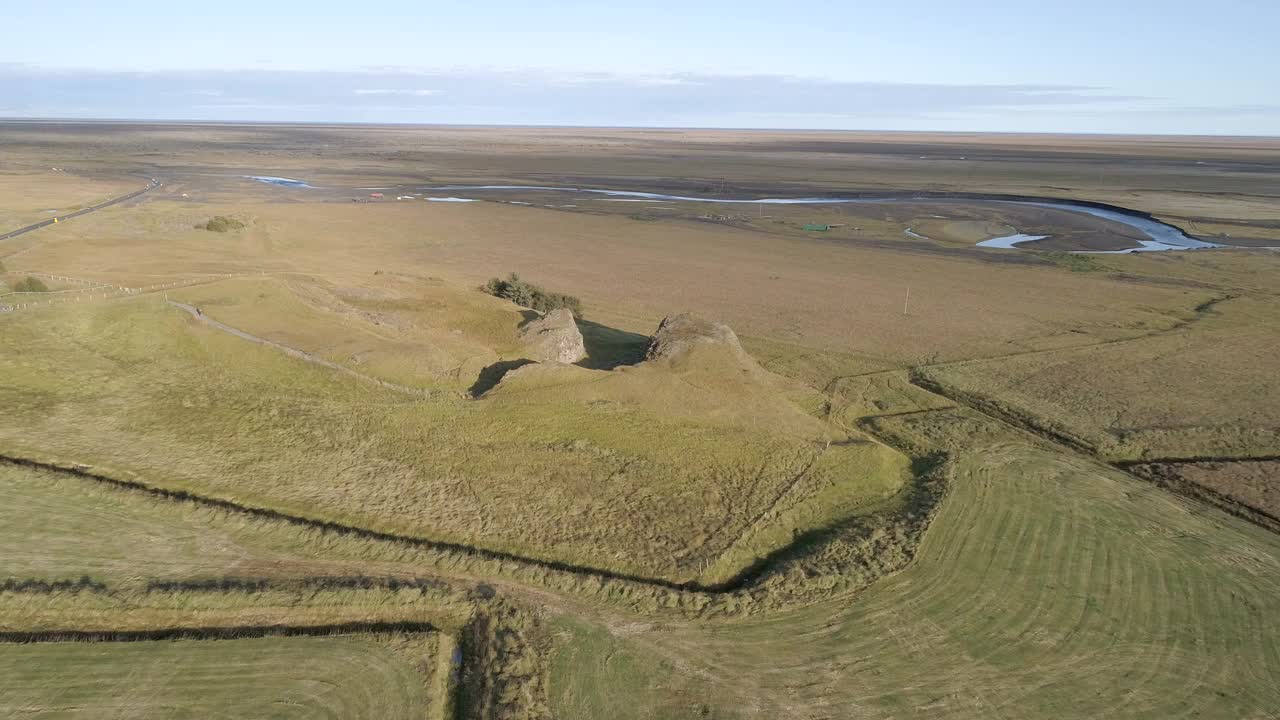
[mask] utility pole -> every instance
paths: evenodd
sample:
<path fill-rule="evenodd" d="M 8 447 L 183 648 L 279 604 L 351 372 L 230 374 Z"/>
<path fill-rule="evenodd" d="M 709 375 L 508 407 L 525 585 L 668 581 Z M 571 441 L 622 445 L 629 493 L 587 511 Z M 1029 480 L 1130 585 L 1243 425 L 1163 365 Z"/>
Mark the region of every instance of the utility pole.
<path fill-rule="evenodd" d="M 906 295 L 904 299 L 903 309 L 902 313 L 904 316 L 908 314 L 908 306 L 910 295 L 910 286 L 907 286 L 906 291 Z"/>

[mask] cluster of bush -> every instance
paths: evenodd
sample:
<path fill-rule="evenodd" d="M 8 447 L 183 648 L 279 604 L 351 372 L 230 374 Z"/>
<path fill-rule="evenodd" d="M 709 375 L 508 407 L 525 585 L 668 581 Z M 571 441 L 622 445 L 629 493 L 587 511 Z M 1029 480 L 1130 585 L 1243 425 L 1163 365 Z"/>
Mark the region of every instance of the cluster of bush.
<path fill-rule="evenodd" d="M 33 277 L 28 277 L 19 281 L 12 286 L 13 292 L 38 293 L 49 292 L 49 289 L 40 279 Z"/>
<path fill-rule="evenodd" d="M 483 291 L 494 296 L 506 299 L 518 305 L 544 313 L 563 308 L 571 310 L 576 317 L 582 317 L 581 302 L 577 297 L 563 294 L 549 292 L 540 287 L 525 281 L 513 272 L 505 279 L 493 278 L 482 287 Z"/>
<path fill-rule="evenodd" d="M 196 224 L 194 228 L 223 233 L 230 231 L 243 229 L 245 225 L 243 222 L 234 218 L 225 216 L 216 216 L 203 223 Z"/>

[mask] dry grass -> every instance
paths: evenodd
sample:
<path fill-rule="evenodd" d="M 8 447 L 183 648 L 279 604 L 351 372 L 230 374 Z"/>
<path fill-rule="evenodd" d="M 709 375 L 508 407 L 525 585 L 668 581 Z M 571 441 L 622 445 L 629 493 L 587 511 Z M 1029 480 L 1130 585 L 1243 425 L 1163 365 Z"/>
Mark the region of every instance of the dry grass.
<path fill-rule="evenodd" d="M 565 641 L 552 666 L 553 699 L 560 718 L 682 718 L 863 717 L 1031 718 L 1084 717 L 1261 717 L 1280 700 L 1271 614 L 1280 611 L 1280 545 L 1271 534 L 1230 517 L 1193 510 L 1153 487 L 1091 463 L 1020 445 L 983 445 L 980 439 L 968 444 L 950 491 L 912 567 L 849 600 L 729 625 L 629 624 L 623 618 L 564 618 L 561 627 Z"/>
<path fill-rule="evenodd" d="M 1176 490 L 1185 491 L 1188 484 L 1207 489 L 1226 498 L 1231 502 L 1259 511 L 1272 520 L 1273 527 L 1280 524 L 1280 485 L 1275 481 L 1280 475 L 1280 461 L 1272 460 L 1208 461 L 1138 464 L 1127 468 L 1140 476 Z"/>
<path fill-rule="evenodd" d="M 47 167 L 15 169 L 7 164 L 6 172 L 0 173 L 0 234 L 12 230 L 99 203 L 141 188 L 148 182 L 144 179 L 119 176 L 108 178 L 82 176 L 69 171 L 53 171 Z"/>
<path fill-rule="evenodd" d="M 119 475 L 291 514 L 623 572 L 680 580 L 693 578 L 718 557 L 726 540 L 744 534 L 787 487 L 817 467 L 830 434 L 822 424 L 760 388 L 738 415 L 729 387 L 704 386 L 702 404 L 680 415 L 660 412 L 674 377 L 636 367 L 635 373 L 601 374 L 608 382 L 548 393 L 536 403 L 524 392 L 478 402 L 441 397 L 427 401 L 359 383 L 202 325 L 154 297 L 98 306 L 74 306 L 7 319 L 0 354 L 8 382 L 2 391 L 6 416 L 0 443 L 18 454 L 88 464 Z M 853 468 L 868 500 L 884 496 L 902 477 L 889 476 L 873 445 L 864 466 Z M 689 378 L 715 378 L 691 369 Z"/>
<path fill-rule="evenodd" d="M 1171 458 L 1270 455 L 1280 452 L 1280 388 L 1271 380 L 1280 332 L 1280 319 L 1273 301 L 1243 297 L 1218 304 L 1183 330 L 1129 342 L 928 369 L 925 375 L 949 389 L 991 404 L 1031 423 L 1070 438 L 1111 459 Z"/>
<path fill-rule="evenodd" d="M 843 189 L 990 190 L 1110 201 L 1218 229 L 1273 218 L 1280 146 L 1269 140 L 1137 139 L 938 136 L 567 130 L 3 127 L 7 160 L 41 166 L 73 161 L 88 174 L 144 167 L 167 183 L 140 205 L 115 207 L 29 235 L 0 249 L 12 278 L 39 271 L 131 286 L 185 279 L 209 284 L 170 292 L 215 320 L 409 391 L 368 383 L 215 329 L 152 296 L 0 316 L 0 450 L 309 517 L 668 580 L 720 581 L 772 555 L 760 582 L 739 593 L 697 593 L 338 533 L 110 488 L 81 478 L 0 466 L 0 565 L 16 579 L 91 580 L 81 591 L 0 591 L 0 628 L 22 630 L 277 625 L 426 618 L 460 637 L 469 665 L 463 712 L 486 717 L 1043 717 L 1260 717 L 1279 703 L 1274 624 L 1280 585 L 1276 537 L 1015 431 L 910 383 L 910 365 L 976 400 L 1115 456 L 1275 451 L 1271 373 L 1280 258 L 1260 251 L 1107 256 L 1112 272 L 1070 273 L 1024 254 L 967 247 L 1012 218 L 987 208 L 940 222 L 928 202 L 881 208 L 784 208 L 701 223 L 695 203 L 664 212 L 599 201 L 557 210 L 500 204 L 350 203 L 351 186 L 477 180 L 615 186 L 703 193 L 800 194 Z M 468 288 L 509 269 L 585 300 L 590 358 L 583 366 L 521 369 L 477 401 L 463 395 L 483 367 L 518 358 L 519 311 Z M 47 703 L 54 686 L 138 699 L 134 715 L 171 690 L 148 652 L 135 659 L 95 645 L 115 671 L 65 676 L 72 658 L 53 651 L 9 663 L 32 678 L 23 708 Z M 759 363 L 699 353 L 682 362 L 599 370 L 629 360 L 661 316 L 685 309 L 733 324 Z M 349 688 L 327 668 L 329 639 L 258 673 L 288 687 L 278 667 Z M 255 173 L 303 177 L 321 188 L 299 192 L 242 180 Z M 556 662 L 547 675 L 539 617 L 559 616 Z M 218 214 L 244 219 L 244 230 L 210 234 L 193 226 Z M 398 683 L 363 705 L 394 717 Z M 174 643 L 157 651 L 199 672 L 199 659 Z M 343 585 L 351 574 L 398 579 L 398 585 Z M 809 220 L 848 224 L 825 235 L 799 231 Z M 942 501 L 924 508 L 913 493 L 927 481 Z M 1224 294 L 1238 297 L 1205 314 L 1193 308 Z M 1238 488 L 1267 498 L 1267 478 Z M 430 571 L 456 580 L 408 584 Z M 216 683 L 192 707 L 228 693 Z M 345 661 L 396 653 L 394 643 Z M 507 594 L 538 611 L 516 612 Z"/>
<path fill-rule="evenodd" d="M 107 209 L 93 223 L 50 229 L 40 246 L 10 263 L 10 271 L 44 268 L 136 286 L 167 279 L 233 272 L 262 273 L 301 272 L 340 287 L 363 285 L 377 271 L 408 269 L 471 287 L 513 267 L 545 284 L 580 295 L 592 320 L 631 331 L 648 333 L 665 314 L 687 309 L 725 321 L 743 334 L 815 350 L 833 350 L 867 359 L 879 369 L 911 363 L 998 355 L 1018 350 L 1123 337 L 1170 324 L 1167 313 L 1187 310 L 1212 296 L 1201 289 L 1131 282 L 1090 274 L 1068 273 L 1038 263 L 1014 264 L 906 253 L 808 238 L 784 239 L 753 231 L 682 221 L 638 222 L 614 216 L 582 215 L 496 204 L 269 204 L 243 200 L 234 207 L 255 220 L 246 232 L 218 236 L 192 229 L 191 224 L 208 216 L 209 209 L 153 200 L 139 209 Z M 908 314 L 901 313 L 908 285 L 912 290 Z"/>

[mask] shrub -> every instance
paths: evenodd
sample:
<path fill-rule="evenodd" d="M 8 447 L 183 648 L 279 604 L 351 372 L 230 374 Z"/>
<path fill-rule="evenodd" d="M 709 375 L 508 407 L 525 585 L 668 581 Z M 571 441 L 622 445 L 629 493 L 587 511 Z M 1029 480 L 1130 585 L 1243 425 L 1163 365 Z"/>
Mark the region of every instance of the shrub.
<path fill-rule="evenodd" d="M 205 222 L 195 225 L 195 229 L 201 229 L 216 232 L 224 233 L 230 231 L 243 229 L 245 225 L 243 222 L 234 218 L 225 216 L 216 216 Z"/>
<path fill-rule="evenodd" d="M 579 318 L 582 314 L 580 300 L 573 296 L 549 292 L 533 284 L 526 282 L 513 272 L 505 279 L 493 278 L 481 288 L 488 294 L 509 300 L 514 303 L 543 313 L 563 308 L 569 309 Z"/>
<path fill-rule="evenodd" d="M 13 292 L 19 292 L 40 293 L 49 292 L 48 288 L 40 279 L 33 277 L 28 277 L 13 285 Z"/>

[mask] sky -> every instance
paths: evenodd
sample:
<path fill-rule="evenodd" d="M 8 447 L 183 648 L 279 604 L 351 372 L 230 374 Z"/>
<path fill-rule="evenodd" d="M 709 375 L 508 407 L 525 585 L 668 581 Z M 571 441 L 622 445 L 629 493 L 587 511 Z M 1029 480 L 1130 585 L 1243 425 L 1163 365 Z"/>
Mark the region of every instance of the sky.
<path fill-rule="evenodd" d="M 364 3 L 219 0 L 13 2 L 6 2 L 0 36 L 0 117 L 114 118 L 171 120 L 792 128 L 828 129 L 1280 135 L 1280 3 L 1275 0 L 1036 0 L 724 1 L 585 2 L 578 0 Z"/>

